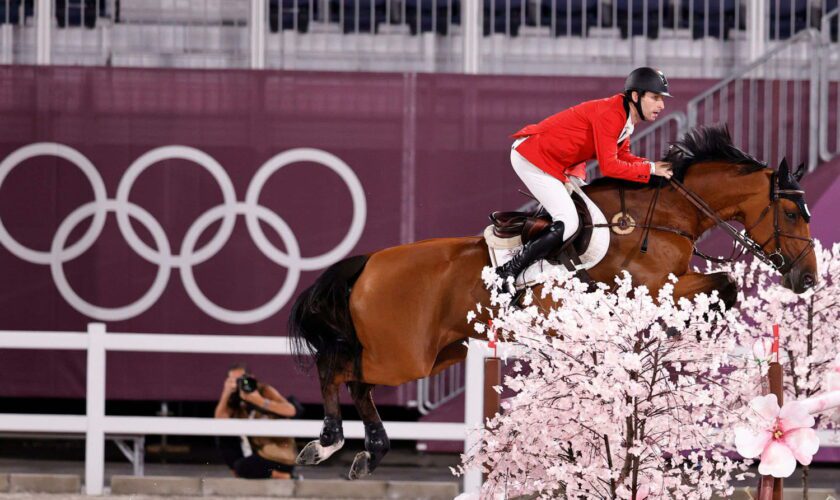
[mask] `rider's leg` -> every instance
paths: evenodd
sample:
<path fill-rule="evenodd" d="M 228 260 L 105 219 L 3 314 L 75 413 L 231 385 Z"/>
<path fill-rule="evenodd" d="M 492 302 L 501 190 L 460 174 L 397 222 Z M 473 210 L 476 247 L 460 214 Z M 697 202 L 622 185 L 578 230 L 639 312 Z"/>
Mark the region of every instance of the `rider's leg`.
<path fill-rule="evenodd" d="M 548 230 L 524 245 L 522 250 L 504 265 L 497 268 L 497 273 L 504 281 L 509 277 L 515 278 L 532 263 L 547 256 L 552 250 L 560 245 L 578 230 L 579 222 L 575 205 L 563 182 L 551 176 L 529 162 L 514 149 L 511 152 L 511 162 L 515 171 L 523 182 L 551 216 L 554 221 Z"/>

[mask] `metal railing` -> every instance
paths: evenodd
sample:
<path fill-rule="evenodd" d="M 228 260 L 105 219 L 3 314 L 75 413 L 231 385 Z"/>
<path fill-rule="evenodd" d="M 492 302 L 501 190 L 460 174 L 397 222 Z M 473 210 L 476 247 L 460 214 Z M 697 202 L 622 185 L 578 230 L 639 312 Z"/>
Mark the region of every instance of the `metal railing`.
<path fill-rule="evenodd" d="M 775 167 L 785 156 L 794 166 L 804 161 L 811 171 L 818 164 L 819 108 L 820 35 L 816 30 L 808 29 L 781 43 L 764 55 L 691 100 L 687 107 L 688 126 L 723 123 L 728 124 L 735 145 Z"/>
<path fill-rule="evenodd" d="M 473 0 L 113 0 L 0 0 L 0 54 L 4 63 L 41 63 L 161 67 L 318 69 L 323 70 L 430 71 L 477 73 L 606 75 L 626 73 L 627 67 L 647 64 L 665 68 L 671 76 L 719 77 L 765 52 L 766 48 L 803 30 L 819 26 L 833 0 Z"/>
<path fill-rule="evenodd" d="M 820 158 L 824 161 L 829 161 L 840 152 L 840 126 L 838 126 L 838 118 L 840 114 L 840 44 L 838 40 L 838 32 L 840 32 L 840 9 L 836 9 L 823 17 L 821 29 L 822 47 L 820 62 L 820 99 L 819 103 L 820 119 L 820 136 L 819 140 Z"/>
<path fill-rule="evenodd" d="M 424 416 L 464 393 L 465 389 L 465 363 L 459 363 L 449 367 L 437 375 L 418 380 L 416 384 L 417 394 L 417 398 L 416 402 L 418 411 Z"/>

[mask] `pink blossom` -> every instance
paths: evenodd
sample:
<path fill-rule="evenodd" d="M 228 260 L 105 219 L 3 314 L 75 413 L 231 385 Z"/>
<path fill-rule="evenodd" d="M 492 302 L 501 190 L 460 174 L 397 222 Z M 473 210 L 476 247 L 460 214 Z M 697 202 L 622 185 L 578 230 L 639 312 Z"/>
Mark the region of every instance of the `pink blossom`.
<path fill-rule="evenodd" d="M 740 427 L 735 429 L 735 442 L 737 451 L 746 458 L 760 457 L 759 474 L 782 478 L 790 476 L 795 471 L 797 459 L 802 465 L 809 465 L 819 446 L 819 440 L 813 428 L 815 422 L 805 406 L 798 402 L 786 403 L 780 410 L 775 396 L 770 394 L 754 398 L 749 404 L 758 416 L 760 421 L 758 429 Z"/>
<path fill-rule="evenodd" d="M 840 408 L 840 390 L 834 390 L 800 401 L 803 406 L 810 414 L 814 414 L 833 409 Z"/>
<path fill-rule="evenodd" d="M 773 339 L 769 337 L 763 337 L 756 340 L 752 346 L 752 350 L 754 359 L 758 364 L 767 363 L 771 361 L 773 356 L 772 349 L 773 343 Z"/>
<path fill-rule="evenodd" d="M 840 353 L 835 358 L 833 362 L 830 366 L 826 375 L 826 391 L 840 391 Z"/>

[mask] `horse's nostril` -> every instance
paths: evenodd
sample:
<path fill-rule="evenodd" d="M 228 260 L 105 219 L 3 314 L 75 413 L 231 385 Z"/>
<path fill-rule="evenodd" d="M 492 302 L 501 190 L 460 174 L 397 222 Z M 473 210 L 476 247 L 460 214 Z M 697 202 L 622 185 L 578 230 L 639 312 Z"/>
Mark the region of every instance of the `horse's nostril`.
<path fill-rule="evenodd" d="M 814 286 L 815 282 L 813 275 L 808 274 L 803 277 L 802 283 L 805 288 L 810 288 Z"/>

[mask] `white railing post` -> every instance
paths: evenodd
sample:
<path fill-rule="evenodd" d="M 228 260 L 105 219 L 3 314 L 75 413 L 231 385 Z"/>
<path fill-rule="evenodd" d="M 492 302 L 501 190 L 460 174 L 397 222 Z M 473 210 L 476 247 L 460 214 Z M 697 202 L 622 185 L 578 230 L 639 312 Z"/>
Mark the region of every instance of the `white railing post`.
<path fill-rule="evenodd" d="M 53 0 L 37 0 L 35 13 L 36 17 L 36 63 L 39 65 L 49 65 L 51 62 L 51 38 L 52 16 L 52 4 Z"/>
<path fill-rule="evenodd" d="M 767 2 L 759 1 L 747 3 L 747 29 L 749 45 L 749 58 L 750 62 L 754 61 L 760 57 L 765 53 L 765 46 L 768 34 L 768 19 Z"/>
<path fill-rule="evenodd" d="M 830 109 L 829 92 L 832 82 L 829 76 L 830 66 L 833 62 L 836 70 L 836 60 L 832 61 L 832 53 L 836 48 L 836 44 L 832 45 L 831 34 L 831 24 L 836 24 L 840 10 L 836 9 L 822 16 L 821 27 L 818 48 L 819 83 L 818 85 L 820 97 L 817 106 L 819 110 L 819 129 L 818 147 L 820 159 L 826 162 L 831 160 L 837 152 L 838 148 L 834 151 L 830 151 L 828 142 L 829 130 L 835 130 L 837 123 L 836 119 L 829 121 Z"/>
<path fill-rule="evenodd" d="M 266 51 L 265 43 L 266 35 L 266 0 L 251 0 L 250 17 L 250 65 L 251 69 L 265 69 Z"/>
<path fill-rule="evenodd" d="M 462 29 L 464 46 L 463 50 L 464 64 L 464 73 L 469 74 L 479 74 L 479 69 L 480 47 L 481 31 L 480 6 L 481 4 L 479 0 L 464 0 L 463 6 L 464 10 L 462 24 Z"/>
<path fill-rule="evenodd" d="M 809 78 L 809 133 L 808 157 L 806 165 L 808 172 L 812 172 L 816 167 L 819 162 L 820 114 L 821 71 L 822 55 L 824 49 L 822 45 L 822 37 L 817 35 L 808 48 L 810 53 Z"/>
<path fill-rule="evenodd" d="M 476 426 L 484 424 L 484 367 L 485 349 L 479 341 L 470 338 L 466 363 L 465 421 L 466 431 L 464 449 L 466 453 L 477 444 L 477 435 L 472 431 Z M 482 475 L 480 469 L 472 468 L 465 472 L 463 488 L 465 493 L 478 493 L 482 483 Z"/>
<path fill-rule="evenodd" d="M 89 342 L 87 352 L 86 399 L 86 413 L 87 421 L 85 463 L 85 490 L 87 495 L 101 495 L 103 491 L 104 479 L 104 441 L 106 352 L 105 351 L 105 325 L 101 323 L 90 323 L 88 327 Z"/>

